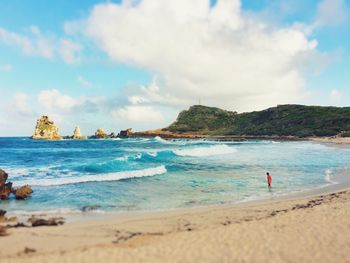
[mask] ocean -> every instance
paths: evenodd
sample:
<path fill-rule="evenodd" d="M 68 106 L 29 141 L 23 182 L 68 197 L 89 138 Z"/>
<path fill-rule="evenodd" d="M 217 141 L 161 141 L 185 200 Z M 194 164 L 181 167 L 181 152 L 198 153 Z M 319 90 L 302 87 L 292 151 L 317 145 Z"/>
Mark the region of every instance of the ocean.
<path fill-rule="evenodd" d="M 12 199 L 0 202 L 0 208 L 16 213 L 48 212 L 77 213 L 85 206 L 96 206 L 98 212 L 106 213 L 114 212 L 159 210 L 236 203 L 257 200 L 304 191 L 337 183 L 334 179 L 334 173 L 350 165 L 350 150 L 331 147 L 312 142 L 283 142 L 265 141 L 223 142 L 200 140 L 164 140 L 157 137 L 149 139 L 129 139 L 40 141 L 27 138 L 0 138 L 0 168 L 8 172 L 9 176 L 15 187 L 27 184 L 31 185 L 34 191 L 31 198 L 23 201 Z M 270 172 L 273 179 L 273 189 L 268 189 L 266 181 L 266 172 Z"/>

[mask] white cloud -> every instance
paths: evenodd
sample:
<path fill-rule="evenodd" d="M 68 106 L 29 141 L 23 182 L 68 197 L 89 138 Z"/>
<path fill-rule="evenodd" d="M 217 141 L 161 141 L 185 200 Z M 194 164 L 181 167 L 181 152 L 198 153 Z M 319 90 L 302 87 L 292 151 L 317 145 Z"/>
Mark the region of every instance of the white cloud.
<path fill-rule="evenodd" d="M 81 45 L 67 39 L 61 39 L 60 42 L 59 51 L 58 51 L 64 61 L 69 64 L 74 64 L 79 62 L 81 60 L 80 59 L 79 55 L 82 49 Z"/>
<path fill-rule="evenodd" d="M 2 64 L 4 65 L 0 65 L 0 72 L 9 72 L 13 70 L 13 69 L 12 65 L 8 64 Z"/>
<path fill-rule="evenodd" d="M 182 0 L 176 1 L 168 0 L 162 1 L 144 0 L 135 5 L 126 0 L 120 4 L 108 3 L 95 6 L 85 24 L 84 33 L 90 37 L 115 61 L 132 65 L 149 70 L 157 75 L 157 80 L 149 86 L 140 88 L 135 95 L 142 97 L 144 101 L 175 105 L 182 107 L 195 103 L 200 99 L 206 104 L 238 110 L 260 109 L 276 104 L 296 102 L 302 98 L 304 91 L 304 82 L 301 62 L 309 55 L 314 55 L 318 41 L 308 39 L 303 30 L 292 27 L 274 27 L 261 20 L 251 19 L 242 12 L 239 0 L 218 0 L 214 7 L 210 7 L 209 1 L 197 0 L 192 1 Z"/>
<path fill-rule="evenodd" d="M 29 97 L 26 93 L 20 92 L 18 92 L 14 94 L 12 103 L 11 108 L 14 109 L 14 112 L 22 116 L 32 116 L 34 113 L 32 109 L 29 105 L 28 100 L 29 102 Z"/>
<path fill-rule="evenodd" d="M 39 93 L 37 97 L 37 99 L 41 106 L 46 110 L 50 112 L 69 112 L 75 107 L 78 105 L 78 101 L 72 97 L 68 96 L 69 95 L 62 94 L 57 90 L 55 89 L 51 89 L 53 90 L 44 90 Z"/>
<path fill-rule="evenodd" d="M 0 42 L 2 42 L 8 45 L 12 45 L 16 46 L 20 48 L 24 54 L 31 54 L 33 51 L 33 49 L 31 41 L 26 37 L 6 30 L 0 27 Z"/>
<path fill-rule="evenodd" d="M 345 0 L 322 0 L 318 6 L 317 11 L 317 16 L 316 23 L 320 25 L 321 26 L 335 26 L 344 23 L 348 18 L 348 14 L 349 10 L 348 8 Z"/>
<path fill-rule="evenodd" d="M 20 48 L 23 54 L 31 56 L 37 56 L 45 58 L 50 60 L 56 57 L 60 57 L 63 61 L 69 64 L 74 64 L 79 62 L 79 56 L 82 49 L 81 45 L 72 41 L 68 39 L 62 38 L 58 38 L 54 36 L 49 35 L 45 35 L 41 33 L 39 28 L 35 26 L 31 26 L 29 29 L 29 34 L 21 34 L 9 31 L 5 29 L 0 27 L 0 43 L 15 47 Z"/>
<path fill-rule="evenodd" d="M 128 106 L 117 108 L 112 111 L 112 116 L 118 119 L 121 119 L 133 122 L 160 122 L 164 119 L 161 113 L 150 106 L 141 106 L 131 105 L 133 106 Z"/>
<path fill-rule="evenodd" d="M 81 76 L 79 76 L 78 75 L 77 80 L 82 86 L 89 88 L 93 86 L 93 85 L 92 83 Z"/>

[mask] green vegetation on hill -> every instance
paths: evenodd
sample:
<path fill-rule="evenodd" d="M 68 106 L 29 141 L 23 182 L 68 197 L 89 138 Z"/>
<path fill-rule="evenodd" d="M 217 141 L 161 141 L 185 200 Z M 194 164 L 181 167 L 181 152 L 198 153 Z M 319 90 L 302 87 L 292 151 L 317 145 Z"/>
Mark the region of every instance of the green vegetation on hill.
<path fill-rule="evenodd" d="M 343 108 L 333 107 L 310 106 L 296 105 L 282 105 L 261 111 L 237 114 L 238 113 L 223 110 L 216 108 L 196 105 L 185 111 L 182 111 L 175 122 L 165 129 L 176 133 L 193 132 L 202 134 L 217 135 L 241 135 L 262 136 L 267 135 L 308 137 L 309 136 L 333 136 L 343 132 L 350 131 L 350 107 Z"/>
<path fill-rule="evenodd" d="M 233 124 L 235 117 L 238 113 L 223 110 L 218 108 L 195 105 L 188 110 L 182 111 L 179 115 L 177 119 L 168 129 L 173 132 L 200 132 L 203 134 L 223 134 L 229 132 Z"/>

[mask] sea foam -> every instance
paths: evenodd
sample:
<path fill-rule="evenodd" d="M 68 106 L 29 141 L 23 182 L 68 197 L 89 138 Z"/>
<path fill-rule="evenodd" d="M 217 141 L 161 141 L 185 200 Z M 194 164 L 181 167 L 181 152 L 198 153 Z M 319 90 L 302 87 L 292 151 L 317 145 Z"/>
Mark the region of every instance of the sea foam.
<path fill-rule="evenodd" d="M 333 181 L 332 178 L 333 173 L 332 172 L 330 169 L 327 169 L 325 173 L 325 177 L 324 178 L 326 182 L 331 184 L 335 184 L 336 182 Z"/>
<path fill-rule="evenodd" d="M 34 186 L 53 186 L 71 184 L 90 182 L 114 181 L 131 178 L 136 178 L 153 176 L 163 174 L 167 172 L 166 167 L 163 165 L 157 167 L 140 170 L 127 171 L 111 173 L 106 174 L 90 175 L 83 176 L 77 177 L 68 177 L 49 179 L 43 179 L 27 180 L 20 182 L 23 184 L 28 184 Z"/>
<path fill-rule="evenodd" d="M 216 155 L 220 155 L 229 154 L 237 152 L 238 151 L 234 148 L 224 144 L 225 145 L 216 145 L 205 147 L 198 147 L 188 148 L 176 150 L 172 151 L 177 155 L 179 156 L 200 157 L 211 156 Z"/>

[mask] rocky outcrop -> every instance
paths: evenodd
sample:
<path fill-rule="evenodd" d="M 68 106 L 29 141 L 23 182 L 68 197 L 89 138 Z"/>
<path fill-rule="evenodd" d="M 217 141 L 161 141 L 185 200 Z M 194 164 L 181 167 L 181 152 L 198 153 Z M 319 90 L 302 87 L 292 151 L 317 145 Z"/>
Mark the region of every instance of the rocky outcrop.
<path fill-rule="evenodd" d="M 8 175 L 4 170 L 0 169 L 0 199 L 5 200 L 3 199 L 8 199 L 9 196 L 12 191 L 12 183 L 10 182 L 6 183 L 7 179 L 8 179 Z"/>
<path fill-rule="evenodd" d="M 104 129 L 100 128 L 98 128 L 95 133 L 95 138 L 101 139 L 105 138 L 109 138 L 109 135 L 105 133 Z"/>
<path fill-rule="evenodd" d="M 3 185 L 5 186 L 1 187 L 0 192 L 0 199 L 3 200 L 8 199 L 9 196 L 12 192 L 12 183 L 10 182 L 7 183 Z"/>
<path fill-rule="evenodd" d="M 9 198 L 9 196 L 11 193 L 15 195 L 16 199 L 25 199 L 30 196 L 33 191 L 30 186 L 27 185 L 14 189 L 11 182 L 6 182 L 8 178 L 8 175 L 4 170 L 0 169 L 0 199 L 4 200 Z"/>
<path fill-rule="evenodd" d="M 4 186 L 4 185 L 6 182 L 8 178 L 8 175 L 4 170 L 0 169 L 0 187 Z"/>
<path fill-rule="evenodd" d="M 48 116 L 41 116 L 37 121 L 34 134 L 31 139 L 39 139 L 54 140 L 58 140 L 62 139 L 60 135 L 59 134 L 59 128 L 55 125 L 53 121 L 50 120 Z"/>
<path fill-rule="evenodd" d="M 80 126 L 77 126 L 74 131 L 74 133 L 72 139 L 77 140 L 83 140 L 87 139 L 87 136 L 83 136 L 81 133 L 81 131 L 79 127 Z"/>
<path fill-rule="evenodd" d="M 130 137 L 133 133 L 132 128 L 128 128 L 130 129 L 122 130 L 119 132 L 118 137 L 122 138 L 126 138 Z"/>
<path fill-rule="evenodd" d="M 16 199 L 26 199 L 26 198 L 30 197 L 30 196 L 33 192 L 33 191 L 30 186 L 26 185 L 24 186 L 23 186 L 13 190 L 14 196 L 15 194 Z"/>

